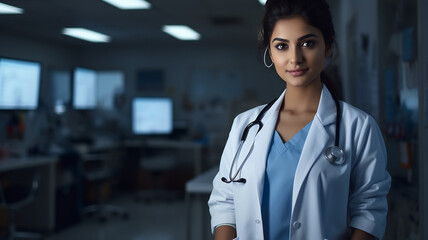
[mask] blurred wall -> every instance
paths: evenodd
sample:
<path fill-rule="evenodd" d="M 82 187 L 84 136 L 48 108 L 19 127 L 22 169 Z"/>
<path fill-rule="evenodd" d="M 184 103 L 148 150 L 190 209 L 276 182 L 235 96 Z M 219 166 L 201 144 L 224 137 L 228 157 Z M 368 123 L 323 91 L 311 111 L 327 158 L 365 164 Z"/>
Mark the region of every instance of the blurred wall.
<path fill-rule="evenodd" d="M 428 214 L 428 207 L 426 203 L 428 202 L 428 164 L 426 160 L 428 159 L 428 48 L 425 43 L 428 42 L 428 14 L 428 2 L 424 0 L 418 0 L 418 28 L 420 33 L 418 41 L 419 57 L 420 61 L 419 95 L 419 124 L 419 141 L 420 145 L 419 154 L 419 161 L 421 164 L 419 170 L 420 194 L 420 226 L 419 224 L 420 239 L 427 239 L 428 237 Z"/>
<path fill-rule="evenodd" d="M 371 55 L 366 53 L 376 54 L 377 45 L 377 36 L 378 32 L 377 25 L 378 1 L 367 0 L 353 1 L 344 1 L 336 0 L 332 5 L 332 9 L 333 19 L 335 26 L 339 50 L 337 58 L 335 62 L 339 67 L 342 78 L 344 97 L 346 101 L 359 107 L 371 114 L 377 119 L 377 103 L 373 108 L 366 103 L 361 101 L 368 98 L 362 95 L 366 90 L 377 91 L 378 82 L 372 82 L 369 89 L 366 84 L 371 81 L 373 77 L 368 75 L 375 74 L 373 67 L 377 66 L 363 65 L 361 63 L 376 64 L 376 55 Z M 367 49 L 363 52 L 363 36 L 368 37 L 371 49 Z M 365 71 L 358 70 L 365 67 Z M 366 60 L 363 63 L 362 59 Z M 369 50 L 375 50 L 370 52 Z"/>

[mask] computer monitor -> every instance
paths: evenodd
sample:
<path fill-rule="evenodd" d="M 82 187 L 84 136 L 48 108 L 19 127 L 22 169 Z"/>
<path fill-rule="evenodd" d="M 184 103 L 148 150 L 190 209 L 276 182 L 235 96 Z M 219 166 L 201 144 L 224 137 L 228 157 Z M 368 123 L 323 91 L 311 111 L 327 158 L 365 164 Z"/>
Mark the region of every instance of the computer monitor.
<path fill-rule="evenodd" d="M 5 110 L 35 110 L 38 106 L 39 91 L 41 72 L 41 64 L 36 62 L 19 60 L 4 58 L 0 58 L 0 109 Z"/>
<path fill-rule="evenodd" d="M 96 103 L 97 95 L 96 97 L 96 92 L 97 72 L 94 70 L 83 68 L 75 68 L 73 74 L 73 108 L 80 110 L 91 109 L 95 109 L 97 104 Z"/>
<path fill-rule="evenodd" d="M 173 130 L 173 104 L 172 99 L 168 98 L 163 98 L 159 97 L 157 98 L 139 97 L 133 99 L 132 106 L 132 130 L 133 134 L 140 135 L 164 135 L 171 134 Z"/>

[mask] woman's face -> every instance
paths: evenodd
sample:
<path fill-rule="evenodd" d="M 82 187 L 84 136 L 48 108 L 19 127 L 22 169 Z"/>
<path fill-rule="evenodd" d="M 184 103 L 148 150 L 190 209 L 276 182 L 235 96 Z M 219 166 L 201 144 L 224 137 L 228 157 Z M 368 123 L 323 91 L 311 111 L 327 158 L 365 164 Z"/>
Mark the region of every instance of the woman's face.
<path fill-rule="evenodd" d="M 287 87 L 293 86 L 298 87 L 306 86 L 320 80 L 320 74 L 324 66 L 324 60 L 331 54 L 331 50 L 326 48 L 324 39 L 322 33 L 316 28 L 311 25 L 307 24 L 305 20 L 300 16 L 297 15 L 292 17 L 278 20 L 274 27 L 270 40 L 270 55 L 278 75 L 287 83 Z"/>

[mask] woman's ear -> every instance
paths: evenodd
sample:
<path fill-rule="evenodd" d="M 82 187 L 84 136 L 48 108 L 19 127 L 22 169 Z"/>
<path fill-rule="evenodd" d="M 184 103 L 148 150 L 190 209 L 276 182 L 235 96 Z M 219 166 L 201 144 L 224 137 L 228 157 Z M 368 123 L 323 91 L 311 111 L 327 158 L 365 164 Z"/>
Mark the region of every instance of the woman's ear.
<path fill-rule="evenodd" d="M 333 49 L 334 48 L 330 47 L 326 49 L 325 56 L 326 58 L 330 58 L 332 55 Z"/>

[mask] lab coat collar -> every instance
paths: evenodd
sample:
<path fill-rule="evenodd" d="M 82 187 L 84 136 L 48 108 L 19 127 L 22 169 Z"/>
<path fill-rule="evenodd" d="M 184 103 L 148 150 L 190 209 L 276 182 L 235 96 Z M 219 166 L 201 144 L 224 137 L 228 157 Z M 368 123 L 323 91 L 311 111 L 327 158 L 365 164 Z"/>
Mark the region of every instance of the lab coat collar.
<path fill-rule="evenodd" d="M 282 103 L 283 103 L 286 91 L 286 88 L 282 93 L 276 100 L 269 110 L 265 113 L 265 115 L 262 120 L 263 124 L 265 125 L 272 120 L 277 120 L 278 114 L 280 110 Z M 276 121 L 275 124 L 276 126 Z"/>
<path fill-rule="evenodd" d="M 316 114 L 314 118 L 317 118 L 324 127 L 335 122 L 336 118 L 336 106 L 332 96 L 328 89 L 323 84 L 323 86 Z M 262 129 L 259 134 L 254 134 L 256 139 L 260 137 L 265 137 L 261 132 L 273 132 L 275 128 L 278 116 L 280 109 L 285 97 L 286 89 L 285 89 L 269 110 L 265 114 L 265 116 L 261 119 L 264 125 Z"/>
<path fill-rule="evenodd" d="M 336 118 L 336 106 L 332 96 L 328 89 L 323 85 L 322 91 L 317 111 L 315 117 L 318 118 L 322 125 L 326 126 L 335 122 Z"/>
<path fill-rule="evenodd" d="M 331 94 L 324 84 L 323 86 L 319 103 L 315 117 L 319 119 L 324 126 L 334 123 L 336 119 L 336 106 Z M 263 124 L 266 125 L 266 123 L 274 119 L 276 120 L 278 116 L 280 109 L 285 97 L 286 89 L 285 89 L 269 110 L 265 114 L 262 120 Z M 264 128 L 264 131 L 267 131 L 268 128 Z M 275 124 L 276 127 L 276 121 Z"/>

